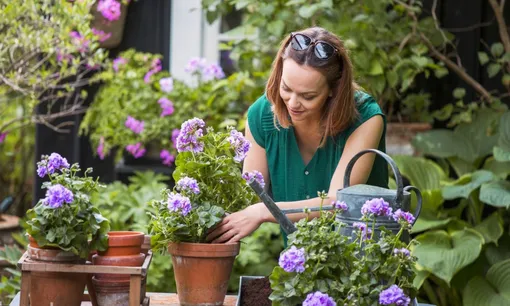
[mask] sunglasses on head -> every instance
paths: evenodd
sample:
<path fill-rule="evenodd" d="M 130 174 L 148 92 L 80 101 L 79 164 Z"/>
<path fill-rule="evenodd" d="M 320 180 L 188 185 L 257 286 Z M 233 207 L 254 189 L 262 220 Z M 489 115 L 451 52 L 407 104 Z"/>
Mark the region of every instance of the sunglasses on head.
<path fill-rule="evenodd" d="M 291 33 L 291 40 L 290 44 L 293 49 L 297 51 L 303 51 L 308 49 L 309 47 L 314 46 L 314 53 L 316 57 L 320 59 L 325 60 L 329 59 L 337 50 L 335 47 L 328 43 L 323 41 L 313 39 L 308 36 L 304 34 L 298 33 Z"/>

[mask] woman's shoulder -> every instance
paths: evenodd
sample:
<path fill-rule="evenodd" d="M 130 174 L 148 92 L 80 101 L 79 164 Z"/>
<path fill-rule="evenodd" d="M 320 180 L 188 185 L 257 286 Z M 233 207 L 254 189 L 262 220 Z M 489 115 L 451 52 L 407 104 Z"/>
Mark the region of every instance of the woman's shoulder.
<path fill-rule="evenodd" d="M 264 94 L 255 101 L 249 108 L 247 114 L 247 121 L 251 132 L 255 140 L 261 147 L 265 147 L 265 143 L 268 135 L 277 130 L 275 123 L 275 119 L 271 103 Z"/>
<path fill-rule="evenodd" d="M 375 115 L 380 115 L 384 117 L 384 114 L 380 106 L 373 96 L 362 90 L 357 90 L 354 95 L 354 98 L 359 115 L 357 121 L 361 123 L 369 119 Z"/>

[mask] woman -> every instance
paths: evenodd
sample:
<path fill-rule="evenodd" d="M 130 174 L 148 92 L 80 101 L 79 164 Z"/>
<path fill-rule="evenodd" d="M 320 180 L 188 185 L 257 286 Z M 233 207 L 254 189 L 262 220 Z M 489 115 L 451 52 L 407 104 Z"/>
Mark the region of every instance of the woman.
<path fill-rule="evenodd" d="M 346 165 L 355 154 L 364 149 L 375 148 L 385 151 L 385 117 L 376 101 L 369 95 L 361 91 L 353 79 L 353 68 L 344 45 L 338 37 L 322 28 L 314 27 L 292 34 L 282 42 L 266 87 L 266 94 L 258 99 L 249 109 L 245 136 L 253 144 L 244 162 L 243 173 L 255 170 L 261 172 L 274 200 L 281 209 L 315 207 L 320 205 L 321 200 L 317 195 L 318 191 L 328 190 L 328 203 L 336 199 L 336 191 L 342 188 Z M 236 242 L 253 232 L 264 222 L 277 222 L 263 203 L 257 203 L 243 210 L 227 216 L 207 237 L 213 243 Z M 388 179 L 387 165 L 384 160 L 372 154 L 365 154 L 356 162 L 351 177 L 351 185 L 363 183 L 387 187 Z M 287 215 L 294 222 L 305 217 L 304 213 Z"/>

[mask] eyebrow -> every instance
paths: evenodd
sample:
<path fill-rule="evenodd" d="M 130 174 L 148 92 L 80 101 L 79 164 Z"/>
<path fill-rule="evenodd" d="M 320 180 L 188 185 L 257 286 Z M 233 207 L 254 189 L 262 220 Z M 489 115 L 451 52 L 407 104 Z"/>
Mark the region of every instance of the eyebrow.
<path fill-rule="evenodd" d="M 315 91 L 307 91 L 309 92 L 305 92 L 297 93 L 301 95 L 312 94 L 317 94 L 317 92 Z M 282 81 L 281 79 L 283 85 L 288 88 L 290 88 L 285 82 L 282 77 Z"/>

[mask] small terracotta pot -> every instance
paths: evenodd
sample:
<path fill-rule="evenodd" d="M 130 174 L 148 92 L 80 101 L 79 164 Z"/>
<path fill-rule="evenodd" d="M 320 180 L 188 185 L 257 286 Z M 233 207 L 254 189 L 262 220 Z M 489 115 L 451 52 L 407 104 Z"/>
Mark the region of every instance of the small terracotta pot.
<path fill-rule="evenodd" d="M 86 274 L 82 273 L 41 272 L 31 272 L 30 297 L 30 305 L 75 306 L 80 306 L 86 283 Z M 84 261 L 74 254 L 57 248 L 40 248 L 32 237 L 29 237 L 30 243 L 28 247 L 27 252 L 31 261 L 45 263 L 82 264 Z"/>
<path fill-rule="evenodd" d="M 94 265 L 113 266 L 126 266 L 131 267 L 142 266 L 145 258 L 145 254 L 139 253 L 138 255 L 118 256 L 101 256 L 96 254 L 92 258 L 92 262 Z M 121 274 L 95 274 L 96 279 L 100 280 L 104 279 L 117 280 L 122 280 L 129 281 L 131 275 Z"/>
<path fill-rule="evenodd" d="M 112 231 L 108 233 L 108 246 L 107 250 L 103 251 L 98 251 L 98 254 L 102 256 L 116 256 L 137 255 L 141 253 L 141 247 L 144 241 L 144 233 L 140 232 L 128 231 Z"/>
<path fill-rule="evenodd" d="M 212 244 L 190 243 L 170 243 L 168 247 L 168 252 L 172 255 L 172 259 L 179 300 L 181 305 L 187 306 L 202 305 L 200 306 L 213 305 L 222 305 L 227 291 L 230 276 L 235 258 L 239 254 L 240 243 L 228 244 Z"/>
<path fill-rule="evenodd" d="M 129 306 L 129 293 L 130 285 L 129 281 L 120 281 L 104 280 L 98 279 L 94 276 L 92 279 L 97 301 L 99 306 Z M 145 295 L 140 295 L 140 303 L 142 303 Z"/>
<path fill-rule="evenodd" d="M 145 253 L 143 254 L 147 255 L 149 250 L 151 250 L 151 236 L 149 235 L 145 235 L 144 237 L 144 241 L 142 245 L 142 253 Z"/>

